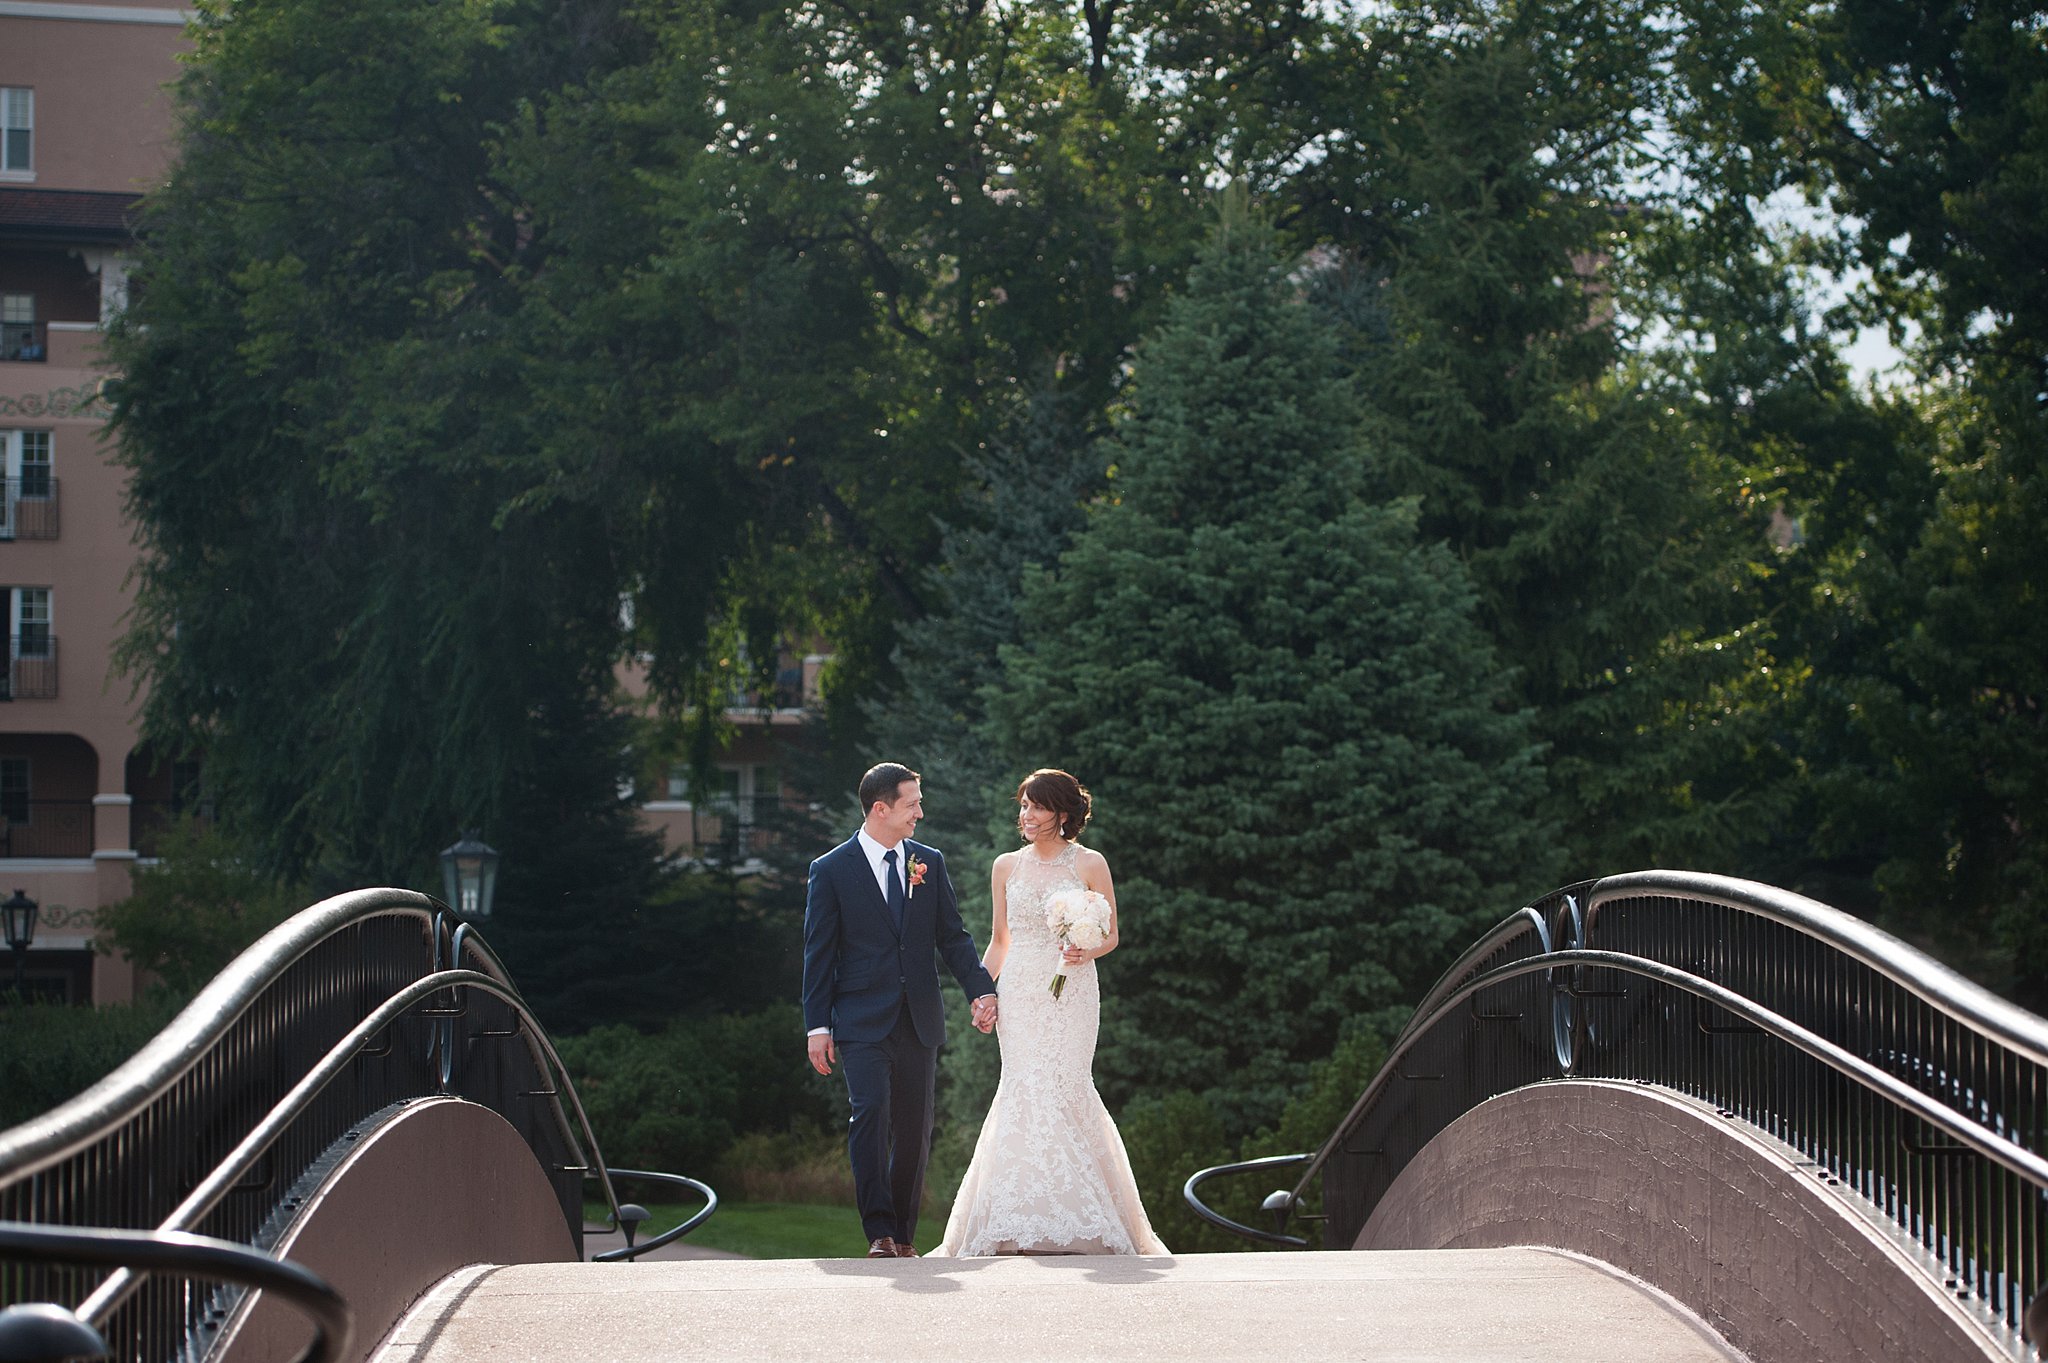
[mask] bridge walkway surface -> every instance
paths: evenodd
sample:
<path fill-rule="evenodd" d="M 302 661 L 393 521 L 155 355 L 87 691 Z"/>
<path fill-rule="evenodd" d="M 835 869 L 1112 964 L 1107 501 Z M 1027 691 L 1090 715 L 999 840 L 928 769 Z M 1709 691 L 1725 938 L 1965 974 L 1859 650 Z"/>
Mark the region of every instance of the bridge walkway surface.
<path fill-rule="evenodd" d="M 372 1357 L 374 1363 L 657 1363 L 704 1359 L 795 1360 L 887 1358 L 892 1363 L 962 1363 L 983 1359 L 1111 1360 L 1369 1360 L 1373 1363 L 1507 1363 L 1559 1359 L 1582 1363 L 1725 1363 L 1742 1358 L 1692 1314 L 1656 1290 L 1594 1261 L 1545 1248 L 1189 1255 L 1171 1258 L 1049 1257 L 885 1261 L 692 1259 L 635 1264 L 548 1263 L 464 1268 L 423 1296 Z"/>

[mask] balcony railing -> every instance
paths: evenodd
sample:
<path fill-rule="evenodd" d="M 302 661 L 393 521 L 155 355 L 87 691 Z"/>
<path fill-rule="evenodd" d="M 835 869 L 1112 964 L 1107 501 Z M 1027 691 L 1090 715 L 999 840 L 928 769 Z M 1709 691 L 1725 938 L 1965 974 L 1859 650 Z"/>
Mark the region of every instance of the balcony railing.
<path fill-rule="evenodd" d="M 791 833 L 815 833 L 819 813 L 811 803 L 798 799 L 760 796 L 741 799 L 726 797 L 703 802 L 691 810 L 691 844 L 695 855 L 737 864 L 762 857 L 788 842 Z"/>
<path fill-rule="evenodd" d="M 782 710 L 802 709 L 806 703 L 800 679 L 792 676 L 781 676 L 772 686 L 755 688 L 734 687 L 727 693 L 726 704 L 728 711 L 745 715 Z"/>
<path fill-rule="evenodd" d="M 52 540 L 59 537 L 58 479 L 44 472 L 0 481 L 0 539 Z"/>
<path fill-rule="evenodd" d="M 16 634 L 9 637 L 9 660 L 4 679 L 0 680 L 0 700 L 55 699 L 58 694 L 58 655 L 57 638 L 47 634 Z"/>
<path fill-rule="evenodd" d="M 0 858 L 89 858 L 94 850 L 94 806 L 91 799 L 11 801 L 0 793 Z"/>

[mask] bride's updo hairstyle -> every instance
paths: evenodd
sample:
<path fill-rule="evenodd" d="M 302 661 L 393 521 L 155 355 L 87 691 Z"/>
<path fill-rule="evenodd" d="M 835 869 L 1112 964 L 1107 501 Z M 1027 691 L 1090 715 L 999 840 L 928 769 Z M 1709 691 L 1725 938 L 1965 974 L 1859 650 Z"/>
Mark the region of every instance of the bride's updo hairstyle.
<path fill-rule="evenodd" d="M 1090 794 L 1075 778 L 1061 769 L 1039 769 L 1026 777 L 1020 784 L 1017 794 L 1019 800 L 1027 799 L 1040 808 L 1056 813 L 1060 821 L 1059 834 L 1062 839 L 1070 842 L 1076 840 L 1089 819 L 1092 807 Z"/>

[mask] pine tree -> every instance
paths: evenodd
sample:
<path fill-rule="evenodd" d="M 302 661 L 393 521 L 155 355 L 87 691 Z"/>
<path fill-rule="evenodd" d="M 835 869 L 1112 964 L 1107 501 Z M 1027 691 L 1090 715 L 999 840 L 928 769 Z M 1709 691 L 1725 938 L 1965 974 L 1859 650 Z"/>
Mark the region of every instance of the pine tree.
<path fill-rule="evenodd" d="M 1354 413 L 1331 333 L 1288 280 L 1270 229 L 1232 206 L 1188 286 L 1138 356 L 1135 411 L 1110 442 L 1112 495 L 1052 571 L 1028 575 L 1020 615 L 1023 643 L 1003 651 L 1003 685 L 989 694 L 991 743 L 1021 766 L 1062 765 L 1095 790 L 1099 820 L 1090 838 L 1116 871 L 1125 945 L 1106 964 L 1104 1040 L 1096 1069 L 1112 1100 L 1191 1088 L 1215 1100 L 1238 1135 L 1273 1118 L 1293 1089 L 1358 1019 L 1411 1002 L 1466 937 L 1552 878 L 1541 756 L 1526 715 L 1506 708 L 1507 681 L 1474 617 L 1476 595 L 1460 563 L 1441 547 L 1417 542 L 1414 502 L 1364 499 Z"/>

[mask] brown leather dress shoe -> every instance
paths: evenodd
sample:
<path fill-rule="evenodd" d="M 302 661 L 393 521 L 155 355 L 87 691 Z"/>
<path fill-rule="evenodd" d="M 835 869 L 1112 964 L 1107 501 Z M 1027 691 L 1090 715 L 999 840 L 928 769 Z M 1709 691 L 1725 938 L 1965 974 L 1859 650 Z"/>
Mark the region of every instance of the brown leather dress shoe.
<path fill-rule="evenodd" d="M 871 1241 L 866 1257 L 871 1258 L 892 1258 L 900 1256 L 900 1249 L 892 1237 L 881 1237 Z"/>
<path fill-rule="evenodd" d="M 902 1258 L 915 1258 L 920 1257 L 912 1244 L 905 1242 L 895 1242 L 894 1251 L 896 1256 Z"/>

